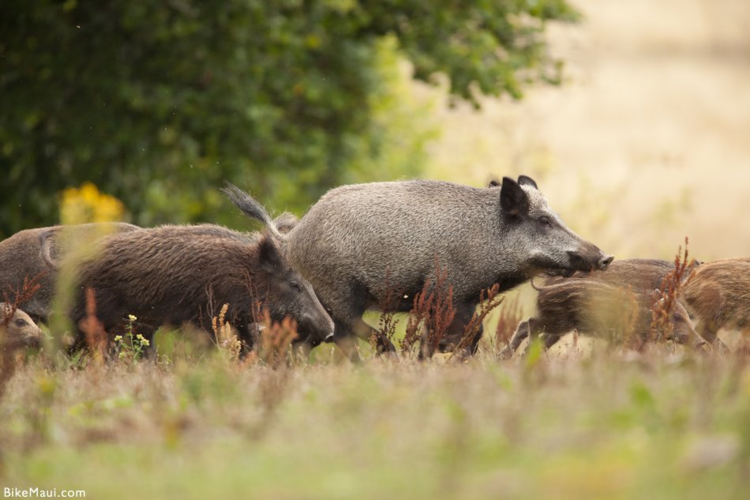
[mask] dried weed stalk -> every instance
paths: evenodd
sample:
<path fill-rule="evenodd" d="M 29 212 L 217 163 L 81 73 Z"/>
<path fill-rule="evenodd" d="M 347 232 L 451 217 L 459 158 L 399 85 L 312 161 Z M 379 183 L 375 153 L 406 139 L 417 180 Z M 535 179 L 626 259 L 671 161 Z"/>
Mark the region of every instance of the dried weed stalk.
<path fill-rule="evenodd" d="M 499 295 L 500 287 L 499 283 L 495 283 L 491 288 L 481 291 L 479 309 L 475 311 L 465 328 L 462 337 L 454 350 L 454 356 L 458 353 L 462 355 L 467 353 L 468 349 L 473 349 L 479 340 L 476 337 L 480 334 L 480 330 L 486 317 L 495 309 L 503 303 L 504 297 Z"/>
<path fill-rule="evenodd" d="M 675 269 L 666 275 L 659 289 L 654 292 L 654 300 L 651 312 L 652 319 L 649 331 L 638 346 L 638 350 L 642 349 L 645 344 L 650 341 L 658 341 L 670 339 L 673 333 L 674 325 L 671 320 L 674 313 L 680 290 L 683 284 L 692 273 L 695 266 L 695 259 L 688 260 L 688 238 L 685 236 L 685 247 L 680 246 L 674 260 Z"/>
<path fill-rule="evenodd" d="M 413 306 L 408 319 L 404 341 L 402 345 L 402 353 L 410 353 L 415 345 L 419 341 L 419 359 L 432 358 L 455 316 L 455 309 L 453 305 L 453 286 L 447 283 L 448 273 L 447 269 L 442 269 L 437 255 L 435 261 L 435 278 L 425 282 L 422 291 L 415 296 Z"/>
<path fill-rule="evenodd" d="M 3 292 L 3 301 L 11 306 L 13 310 L 11 316 L 20 305 L 30 300 L 35 294 L 41 286 L 39 282 L 47 273 L 49 271 L 42 271 L 31 278 L 25 277 L 20 289 L 13 290 L 10 286 L 5 290 Z M 11 301 L 10 297 L 11 293 L 14 297 Z"/>
<path fill-rule="evenodd" d="M 86 296 L 86 317 L 79 322 L 79 329 L 84 333 L 87 349 L 91 356 L 95 364 L 99 365 L 103 364 L 109 345 L 108 333 L 103 329 L 103 323 L 96 317 L 96 302 L 94 290 L 88 287 L 85 292 Z"/>
<path fill-rule="evenodd" d="M 267 310 L 263 310 L 260 317 L 256 318 L 257 340 L 254 344 L 252 352 L 248 355 L 243 364 L 247 365 L 251 364 L 260 363 L 273 368 L 280 368 L 285 366 L 290 354 L 290 348 L 293 341 L 298 337 L 296 321 L 289 317 L 284 318 L 280 323 L 272 321 Z"/>
<path fill-rule="evenodd" d="M 395 316 L 400 301 L 404 291 L 394 291 L 390 284 L 390 269 L 386 268 L 385 293 L 384 298 L 379 305 L 380 315 L 378 327 L 374 332 L 370 339 L 370 345 L 376 352 L 379 346 L 390 344 L 392 345 L 395 337 L 396 327 L 399 321 Z"/>
<path fill-rule="evenodd" d="M 226 315 L 228 310 L 229 304 L 224 304 L 221 309 L 218 316 L 213 316 L 211 322 L 212 328 L 219 350 L 225 357 L 229 361 L 237 361 L 240 356 L 242 345 L 235 332 L 235 329 L 226 320 Z"/>

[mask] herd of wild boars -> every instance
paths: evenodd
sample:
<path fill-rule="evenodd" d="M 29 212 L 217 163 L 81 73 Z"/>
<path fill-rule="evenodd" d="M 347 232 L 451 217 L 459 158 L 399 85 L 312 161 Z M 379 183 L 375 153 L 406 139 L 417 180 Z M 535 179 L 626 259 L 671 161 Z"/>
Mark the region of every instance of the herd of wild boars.
<path fill-rule="evenodd" d="M 503 355 L 513 352 L 525 337 L 543 335 L 547 347 L 571 330 L 610 337 L 648 330 L 658 290 L 675 264 L 656 260 L 617 261 L 577 235 L 551 210 L 536 183 L 524 175 L 480 188 L 436 181 L 419 180 L 348 185 L 330 190 L 299 219 L 287 213 L 275 219 L 249 194 L 231 185 L 223 191 L 246 216 L 264 223 L 264 233 L 241 232 L 210 224 L 141 228 L 128 224 L 59 226 L 22 231 L 0 243 L 0 289 L 8 296 L 33 278 L 40 288 L 21 307 L 37 321 L 47 323 L 60 266 L 74 268 L 74 302 L 68 313 L 76 330 L 90 311 L 87 302 L 94 298 L 96 315 L 111 339 L 130 325 L 148 340 L 159 326 L 191 323 L 211 333 L 212 319 L 226 303 L 226 320 L 235 327 L 245 348 L 252 348 L 260 309 L 264 309 L 274 322 L 290 316 L 297 324 L 299 346 L 310 347 L 333 340 L 352 361 L 358 359 L 357 338 L 370 340 L 376 331 L 361 318 L 365 310 L 411 311 L 416 295 L 434 285 L 435 275 L 446 273 L 456 313 L 439 347 L 448 352 L 461 343 L 476 351 L 482 328 L 465 344 L 464 334 L 484 290 L 498 283 L 501 293 L 542 274 L 548 276 L 538 288 L 537 314 L 520 324 Z M 697 264 L 684 285 L 669 320 L 672 324 L 671 339 L 683 344 L 716 343 L 716 332 L 723 327 L 745 328 L 749 319 L 745 305 L 750 297 L 750 259 Z M 375 336 L 379 352 L 391 351 L 395 348 L 382 336 Z M 96 250 L 85 256 L 75 256 L 80 245 Z M 86 344 L 83 330 L 78 329 L 77 347 Z"/>
<path fill-rule="evenodd" d="M 517 180 L 504 178 L 501 187 L 476 188 L 444 182 L 422 180 L 351 185 L 333 189 L 323 196 L 286 235 L 278 234 L 266 209 L 245 192 L 230 186 L 226 191 L 232 201 L 247 215 L 264 223 L 282 243 L 287 258 L 312 284 L 322 302 L 330 311 L 336 325 L 335 342 L 355 357 L 352 338 L 370 339 L 373 329 L 361 318 L 366 309 L 382 307 L 389 292 L 396 291 L 403 300 L 389 306 L 394 311 L 409 311 L 413 305 L 413 298 L 436 273 L 436 265 L 446 270 L 457 314 L 441 347 L 449 350 L 459 342 L 484 290 L 499 282 L 502 291 L 509 290 L 543 271 L 572 272 L 606 268 L 613 258 L 571 231 L 552 210 L 532 179 L 523 175 Z M 481 334 L 481 330 L 469 345 L 474 351 Z M 393 349 L 388 345 L 380 345 L 383 350 Z"/>

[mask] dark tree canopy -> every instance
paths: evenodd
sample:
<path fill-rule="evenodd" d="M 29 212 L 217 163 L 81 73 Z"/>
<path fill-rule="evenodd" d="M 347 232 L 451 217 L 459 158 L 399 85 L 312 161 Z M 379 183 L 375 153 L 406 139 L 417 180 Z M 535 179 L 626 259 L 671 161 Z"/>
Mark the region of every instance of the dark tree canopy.
<path fill-rule="evenodd" d="M 474 102 L 479 94 L 520 96 L 523 86 L 533 81 L 557 82 L 559 63 L 548 57 L 543 35 L 547 20 L 573 20 L 577 13 L 563 0 L 430 0 L 177 0 L 149 1 L 3 0 L 0 4 L 0 164 L 5 188 L 0 207 L 0 238 L 26 227 L 52 224 L 58 220 L 58 195 L 64 187 L 90 181 L 123 201 L 137 223 L 224 221 L 231 210 L 216 189 L 227 179 L 250 190 L 272 206 L 302 210 L 334 184 L 416 175 L 425 159 L 423 147 L 430 130 L 410 120 L 420 111 L 394 88 L 399 56 L 411 62 L 416 79 L 431 81 L 438 73 L 448 76 L 451 95 Z"/>

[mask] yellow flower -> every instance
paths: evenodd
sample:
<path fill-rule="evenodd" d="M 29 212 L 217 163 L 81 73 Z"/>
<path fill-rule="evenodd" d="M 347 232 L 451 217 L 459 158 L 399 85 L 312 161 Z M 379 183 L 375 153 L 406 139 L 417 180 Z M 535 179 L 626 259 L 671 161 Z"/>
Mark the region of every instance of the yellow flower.
<path fill-rule="evenodd" d="M 117 342 L 121 342 L 123 338 L 121 335 L 118 335 L 114 337 L 114 341 Z"/>
<path fill-rule="evenodd" d="M 130 314 L 128 317 L 129 321 L 131 322 L 135 322 L 137 319 L 138 318 L 134 315 Z"/>
<path fill-rule="evenodd" d="M 60 208 L 62 224 L 74 224 L 92 222 L 112 222 L 122 220 L 125 211 L 122 202 L 114 197 L 100 192 L 94 184 L 87 182 L 79 188 L 74 187 L 65 189 L 62 194 Z"/>

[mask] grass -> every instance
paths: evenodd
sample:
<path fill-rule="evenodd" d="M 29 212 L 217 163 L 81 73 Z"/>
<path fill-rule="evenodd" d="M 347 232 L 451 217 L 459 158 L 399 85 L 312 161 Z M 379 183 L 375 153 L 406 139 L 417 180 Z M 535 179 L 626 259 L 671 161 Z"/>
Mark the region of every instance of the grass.
<path fill-rule="evenodd" d="M 85 489 L 89 498 L 173 497 L 278 498 L 636 498 L 743 498 L 750 481 L 750 370 L 745 356 L 672 354 L 666 346 L 656 346 L 644 354 L 615 355 L 597 351 L 589 357 L 544 355 L 498 363 L 490 351 L 462 363 L 369 358 L 360 366 L 325 363 L 276 368 L 232 362 L 218 352 L 195 359 L 117 363 L 80 369 L 55 368 L 40 357 L 18 368 L 0 408 L 0 486 Z"/>

